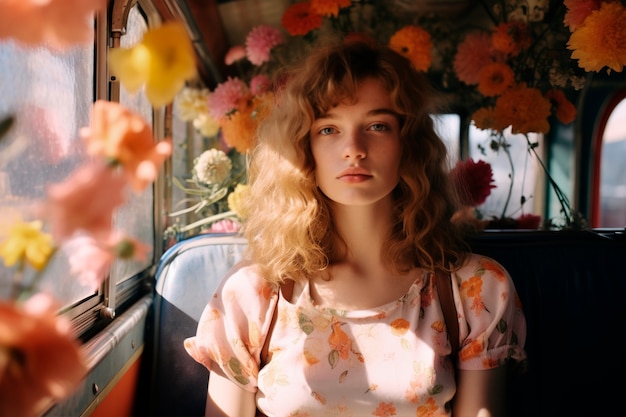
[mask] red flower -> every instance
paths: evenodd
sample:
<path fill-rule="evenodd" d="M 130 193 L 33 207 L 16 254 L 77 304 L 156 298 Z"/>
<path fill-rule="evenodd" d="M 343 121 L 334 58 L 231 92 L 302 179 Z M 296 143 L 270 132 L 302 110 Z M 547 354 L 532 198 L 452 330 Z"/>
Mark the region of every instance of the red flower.
<path fill-rule="evenodd" d="M 465 161 L 459 161 L 450 173 L 462 204 L 469 206 L 477 206 L 483 203 L 491 193 L 491 189 L 495 187 L 491 165 L 481 160 L 474 162 L 471 158 Z"/>
<path fill-rule="evenodd" d="M 541 216 L 536 215 L 532 214 L 524 214 L 516 219 L 516 225 L 518 229 L 538 229 L 541 222 Z"/>

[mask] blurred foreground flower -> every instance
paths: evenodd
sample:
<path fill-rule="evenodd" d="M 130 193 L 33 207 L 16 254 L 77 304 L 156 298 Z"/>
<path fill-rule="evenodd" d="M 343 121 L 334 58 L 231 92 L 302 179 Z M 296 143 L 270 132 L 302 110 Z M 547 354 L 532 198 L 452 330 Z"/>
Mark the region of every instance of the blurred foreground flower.
<path fill-rule="evenodd" d="M 138 91 L 144 84 L 147 98 L 154 107 L 160 107 L 173 101 L 176 95 L 184 86 L 186 81 L 196 76 L 196 64 L 193 46 L 182 23 L 178 22 L 170 22 L 150 30 L 145 34 L 143 40 L 138 44 L 129 48 L 118 48 L 110 51 L 109 60 L 112 71 L 116 74 L 127 90 L 132 93 Z"/>
<path fill-rule="evenodd" d="M 86 44 L 93 41 L 93 20 L 96 13 L 105 10 L 107 0 L 1 0 L 0 27 L 0 39 L 11 38 L 26 45 L 37 46 L 45 46 L 57 50 L 66 50 L 78 44 Z"/>
<path fill-rule="evenodd" d="M 69 321 L 57 315 L 57 307 L 48 295 L 39 294 L 32 297 L 23 304 L 17 304 L 10 301 L 0 301 L 0 416 L 39 417 L 55 401 L 66 397 L 75 391 L 87 373 L 87 368 L 82 357 L 79 343 L 72 334 Z"/>

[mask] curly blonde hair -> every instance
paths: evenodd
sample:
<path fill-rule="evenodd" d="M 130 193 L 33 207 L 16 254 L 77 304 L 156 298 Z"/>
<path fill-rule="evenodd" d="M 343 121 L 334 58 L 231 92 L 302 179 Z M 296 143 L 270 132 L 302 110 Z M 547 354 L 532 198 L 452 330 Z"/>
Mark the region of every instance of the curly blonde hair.
<path fill-rule="evenodd" d="M 326 268 L 339 248 L 335 247 L 338 237 L 327 199 L 315 185 L 315 164 L 310 145 L 310 128 L 317 117 L 343 100 L 354 98 L 360 82 L 369 77 L 381 81 L 389 93 L 400 117 L 402 154 L 399 183 L 393 191 L 394 206 L 392 231 L 381 256 L 393 272 L 404 273 L 415 267 L 452 270 L 465 253 L 460 232 L 450 220 L 457 206 L 448 174 L 446 147 L 435 131 L 431 114 L 435 113 L 435 93 L 424 74 L 415 70 L 407 59 L 387 47 L 355 42 L 321 47 L 297 67 L 287 70 L 280 79 L 284 82 L 276 95 L 273 109 L 258 131 L 258 143 L 251 156 L 249 167 L 250 196 L 244 203 L 249 216 L 242 231 L 248 240 L 251 258 L 257 263 L 264 278 L 272 282 L 281 282 L 286 279 L 302 280 Z"/>

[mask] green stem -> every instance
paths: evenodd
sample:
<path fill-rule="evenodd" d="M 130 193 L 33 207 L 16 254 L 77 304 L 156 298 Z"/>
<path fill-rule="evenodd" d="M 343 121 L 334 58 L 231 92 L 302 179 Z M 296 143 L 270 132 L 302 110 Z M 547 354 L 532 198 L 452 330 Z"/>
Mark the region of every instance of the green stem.
<path fill-rule="evenodd" d="M 501 148 L 503 148 L 509 162 L 511 171 L 510 172 L 510 182 L 507 195 L 504 206 L 501 216 L 502 219 L 505 218 L 508 207 L 512 194 L 513 187 L 514 183 L 515 171 L 513 162 L 509 148 L 509 146 L 504 137 L 505 136 L 501 136 Z"/>
<path fill-rule="evenodd" d="M 179 231 L 183 233 L 194 229 L 195 228 L 205 225 L 230 217 L 236 216 L 235 211 L 229 211 L 218 214 L 208 217 L 187 225 L 181 228 Z"/>

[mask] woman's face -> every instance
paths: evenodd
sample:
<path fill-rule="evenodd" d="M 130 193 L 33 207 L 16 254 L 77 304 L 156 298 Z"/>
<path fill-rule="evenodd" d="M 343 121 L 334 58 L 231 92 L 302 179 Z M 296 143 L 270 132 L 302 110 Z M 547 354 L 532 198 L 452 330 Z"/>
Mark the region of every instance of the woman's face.
<path fill-rule="evenodd" d="M 369 78 L 360 82 L 355 103 L 341 103 L 316 119 L 311 128 L 311 148 L 316 166 L 316 178 L 318 186 L 326 196 L 337 203 L 345 205 L 364 205 L 373 204 L 385 198 L 391 198 L 390 193 L 399 182 L 399 167 L 401 155 L 399 116 L 393 110 L 390 95 L 379 80 Z"/>

